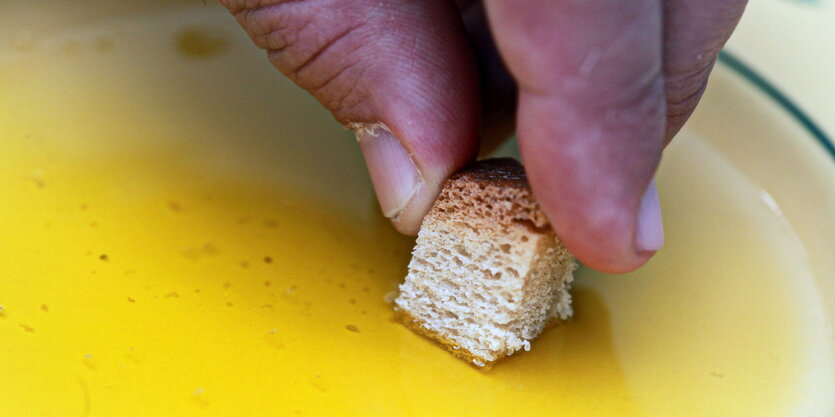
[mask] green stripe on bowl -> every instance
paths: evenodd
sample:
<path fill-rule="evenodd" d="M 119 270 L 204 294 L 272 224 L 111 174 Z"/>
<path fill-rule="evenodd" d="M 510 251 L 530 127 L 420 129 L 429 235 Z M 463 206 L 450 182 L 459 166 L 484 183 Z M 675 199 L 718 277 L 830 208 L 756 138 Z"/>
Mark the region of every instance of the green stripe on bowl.
<path fill-rule="evenodd" d="M 829 154 L 835 163 L 835 145 L 831 138 L 803 111 L 788 97 L 762 76 L 730 52 L 724 50 L 720 52 L 719 61 L 721 62 L 750 82 L 760 90 L 776 102 L 801 124 L 819 143 Z"/>

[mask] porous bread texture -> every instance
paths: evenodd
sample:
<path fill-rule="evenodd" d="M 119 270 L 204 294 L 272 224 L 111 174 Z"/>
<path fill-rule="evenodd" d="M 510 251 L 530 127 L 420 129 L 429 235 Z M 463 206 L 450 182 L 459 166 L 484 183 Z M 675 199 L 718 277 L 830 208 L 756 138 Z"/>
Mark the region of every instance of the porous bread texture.
<path fill-rule="evenodd" d="M 531 341 L 550 323 L 569 318 L 572 314 L 569 290 L 576 264 L 574 258 L 561 244 L 531 191 L 521 165 L 512 159 L 493 159 L 476 163 L 448 179 L 430 212 L 423 221 L 408 269 L 408 274 L 394 303 L 398 316 L 410 328 L 444 345 L 455 355 L 481 367 L 489 367 L 497 360 L 521 349 L 529 350 Z"/>

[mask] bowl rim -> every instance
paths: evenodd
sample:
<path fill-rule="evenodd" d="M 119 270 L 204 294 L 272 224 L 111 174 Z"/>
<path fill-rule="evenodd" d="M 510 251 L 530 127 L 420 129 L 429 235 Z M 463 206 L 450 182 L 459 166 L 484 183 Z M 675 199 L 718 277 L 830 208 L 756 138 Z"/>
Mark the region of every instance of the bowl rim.
<path fill-rule="evenodd" d="M 723 48 L 718 57 L 718 61 L 750 83 L 759 91 L 784 110 L 818 143 L 829 156 L 832 162 L 835 163 L 835 142 L 806 112 L 802 110 L 798 104 L 757 71 L 753 67 L 742 60 L 735 54 Z"/>

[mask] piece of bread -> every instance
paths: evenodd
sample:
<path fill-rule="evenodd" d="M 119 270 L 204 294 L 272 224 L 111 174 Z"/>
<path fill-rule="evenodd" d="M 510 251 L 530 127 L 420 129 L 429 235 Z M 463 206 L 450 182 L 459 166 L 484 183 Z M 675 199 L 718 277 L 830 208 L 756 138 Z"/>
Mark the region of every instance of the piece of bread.
<path fill-rule="evenodd" d="M 574 258 L 561 244 L 532 193 L 521 165 L 513 159 L 492 159 L 475 163 L 447 181 L 432 209 L 423 221 L 408 269 L 408 274 L 395 301 L 395 309 L 400 320 L 411 329 L 440 343 L 456 356 L 480 367 L 489 368 L 496 361 L 521 349 L 529 350 L 531 340 L 538 336 L 546 326 L 572 316 L 571 297 L 568 291 L 576 265 Z"/>

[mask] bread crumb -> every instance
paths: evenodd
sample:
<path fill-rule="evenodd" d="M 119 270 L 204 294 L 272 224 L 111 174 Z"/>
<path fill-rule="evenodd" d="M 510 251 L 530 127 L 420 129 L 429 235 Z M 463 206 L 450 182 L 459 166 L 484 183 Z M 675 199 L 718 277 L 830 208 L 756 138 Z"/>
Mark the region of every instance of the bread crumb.
<path fill-rule="evenodd" d="M 203 59 L 215 56 L 223 53 L 228 49 L 229 43 L 222 32 L 213 28 L 192 28 L 183 31 L 178 34 L 175 41 L 176 50 L 182 56 L 192 59 Z"/>
<path fill-rule="evenodd" d="M 378 137 L 379 133 L 378 130 L 391 133 L 390 127 L 381 122 L 372 123 L 354 122 L 347 122 L 345 125 L 348 129 L 353 130 L 356 136 L 358 141 L 364 136 Z"/>
<path fill-rule="evenodd" d="M 264 223 L 264 227 L 267 228 L 273 229 L 278 227 L 278 222 L 275 220 L 266 220 Z"/>
<path fill-rule="evenodd" d="M 168 208 L 172 211 L 175 212 L 180 212 L 182 211 L 182 207 L 179 202 L 173 200 L 169 200 L 167 203 Z"/>
<path fill-rule="evenodd" d="M 43 179 L 43 172 L 39 170 L 36 170 L 34 174 L 28 178 L 39 188 L 43 188 L 45 187 L 45 183 Z"/>
<path fill-rule="evenodd" d="M 269 329 L 269 334 L 274 334 L 278 333 L 278 329 L 274 328 L 270 330 Z"/>
<path fill-rule="evenodd" d="M 384 302 L 391 305 L 398 296 L 398 292 L 396 291 L 390 291 L 385 294 L 383 298 Z"/>
<path fill-rule="evenodd" d="M 213 256 L 218 254 L 219 252 L 218 248 L 213 244 L 211 242 L 207 242 L 203 244 L 202 249 L 203 253 L 207 255 Z"/>

